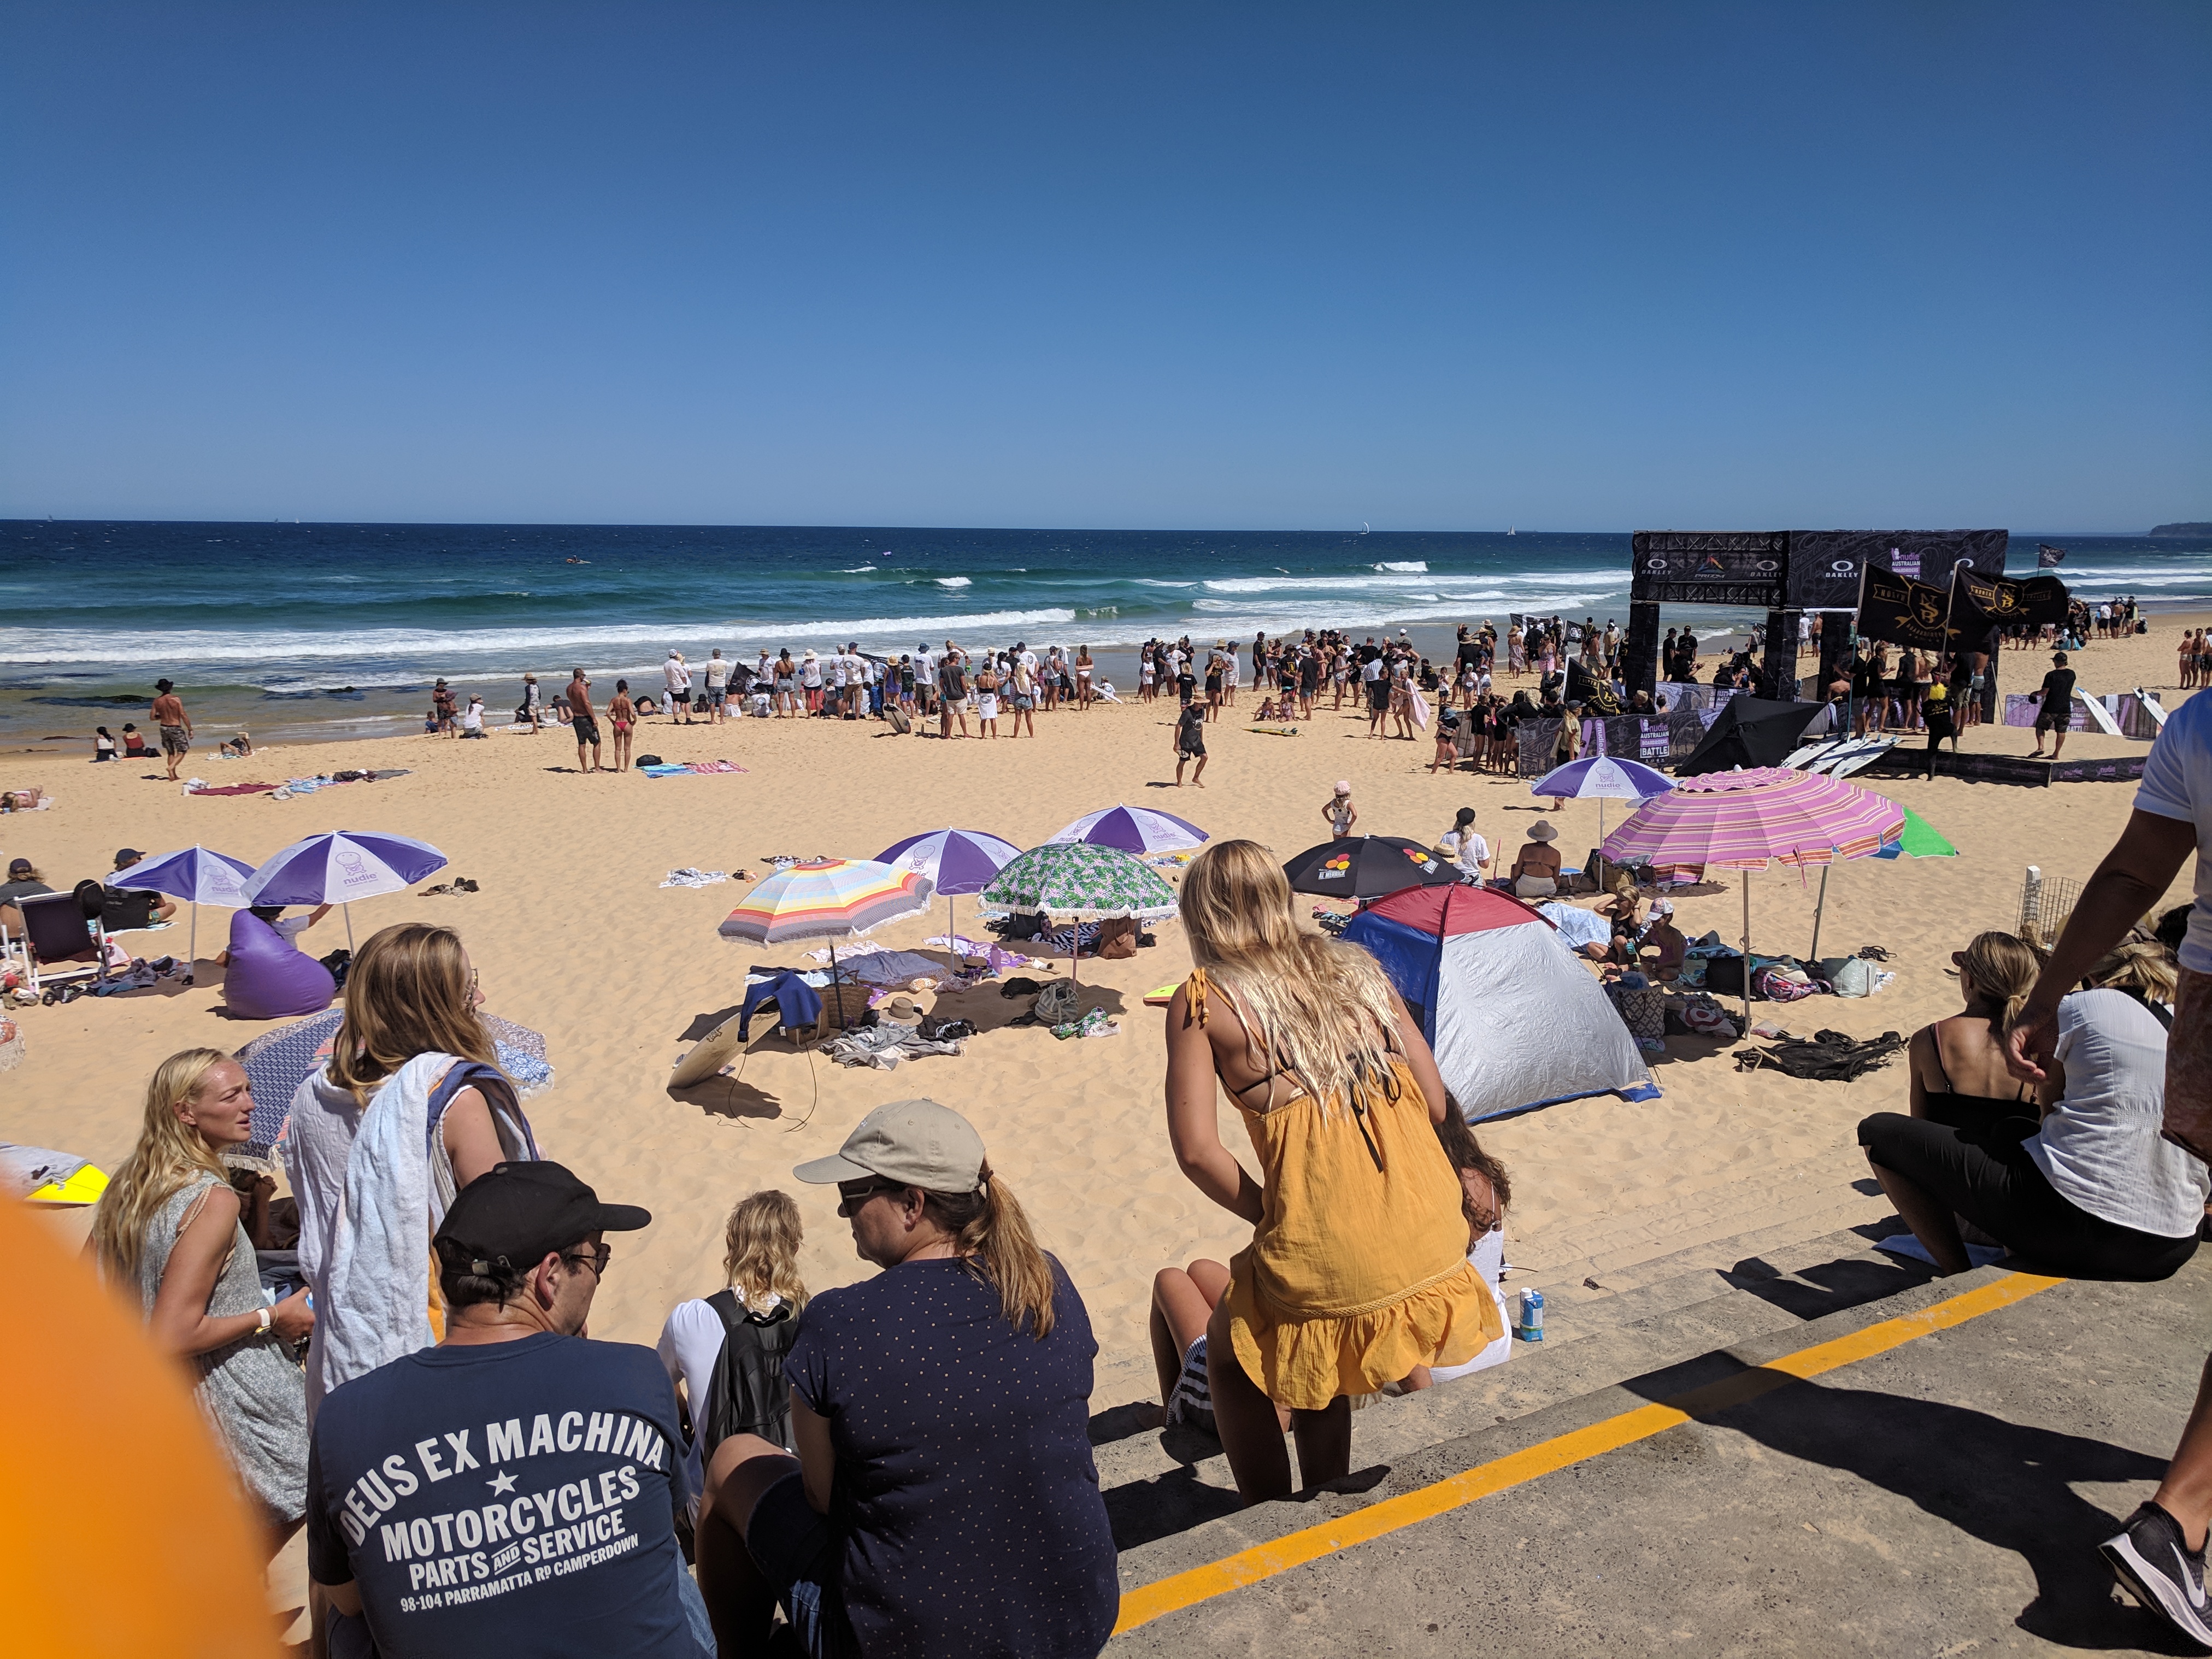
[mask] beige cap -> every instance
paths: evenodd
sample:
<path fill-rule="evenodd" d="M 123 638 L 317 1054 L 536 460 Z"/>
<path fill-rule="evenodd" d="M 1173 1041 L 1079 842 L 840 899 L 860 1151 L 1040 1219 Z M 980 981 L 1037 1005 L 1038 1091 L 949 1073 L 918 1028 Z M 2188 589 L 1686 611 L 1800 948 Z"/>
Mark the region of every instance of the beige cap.
<path fill-rule="evenodd" d="M 980 1136 L 965 1118 L 951 1109 L 928 1099 L 913 1099 L 884 1104 L 870 1112 L 849 1134 L 837 1154 L 796 1166 L 793 1176 L 803 1183 L 824 1184 L 864 1179 L 871 1175 L 945 1194 L 966 1194 L 978 1188 L 986 1153 Z"/>

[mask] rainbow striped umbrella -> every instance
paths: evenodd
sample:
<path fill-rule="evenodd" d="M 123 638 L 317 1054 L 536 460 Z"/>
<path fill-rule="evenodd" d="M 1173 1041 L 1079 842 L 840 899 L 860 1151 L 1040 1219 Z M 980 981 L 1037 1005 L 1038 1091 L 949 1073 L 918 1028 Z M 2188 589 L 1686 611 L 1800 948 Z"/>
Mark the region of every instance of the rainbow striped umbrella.
<path fill-rule="evenodd" d="M 793 864 L 760 882 L 719 927 L 720 937 L 765 945 L 818 939 L 833 939 L 860 936 L 884 924 L 917 913 L 926 907 L 935 886 L 928 877 L 872 860 L 828 859 Z"/>
<path fill-rule="evenodd" d="M 1718 772 L 1679 780 L 1673 789 L 1646 802 L 1601 843 L 1606 858 L 1615 862 L 1743 871 L 1743 950 L 1748 964 L 1750 945 L 1750 874 L 1774 866 L 1823 866 L 1823 902 L 1827 866 L 1839 860 L 1872 856 L 1902 834 L 1905 817 L 1900 806 L 1848 781 L 1779 767 Z M 1746 971 L 1744 998 L 1746 1030 L 1749 1023 L 1750 974 Z M 1818 951 L 1817 911 L 1813 951 Z"/>

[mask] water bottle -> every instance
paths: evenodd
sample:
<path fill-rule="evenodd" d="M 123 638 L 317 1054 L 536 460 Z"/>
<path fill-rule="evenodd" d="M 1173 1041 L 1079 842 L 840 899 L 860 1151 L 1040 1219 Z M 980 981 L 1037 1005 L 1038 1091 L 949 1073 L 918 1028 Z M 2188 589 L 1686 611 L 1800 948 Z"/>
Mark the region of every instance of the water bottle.
<path fill-rule="evenodd" d="M 1540 1291 L 1534 1287 L 1523 1288 L 1521 1294 L 1519 1322 L 1515 1334 L 1522 1340 L 1534 1343 L 1544 1340 L 1544 1299 Z"/>

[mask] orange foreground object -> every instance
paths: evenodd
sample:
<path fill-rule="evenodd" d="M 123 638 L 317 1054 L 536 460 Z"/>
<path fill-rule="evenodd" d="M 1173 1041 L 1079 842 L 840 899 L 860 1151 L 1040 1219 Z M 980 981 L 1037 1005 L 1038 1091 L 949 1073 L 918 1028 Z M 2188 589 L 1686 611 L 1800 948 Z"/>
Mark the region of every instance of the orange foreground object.
<path fill-rule="evenodd" d="M 9 1656 L 113 1656 L 115 1659 L 222 1659 L 283 1653 L 267 1601 L 261 1532 L 248 1513 L 180 1366 L 158 1351 L 125 1306 L 16 1204 L 0 1200 L 0 1329 L 9 1333 L 8 1405 L 0 1419 L 0 1648 Z"/>

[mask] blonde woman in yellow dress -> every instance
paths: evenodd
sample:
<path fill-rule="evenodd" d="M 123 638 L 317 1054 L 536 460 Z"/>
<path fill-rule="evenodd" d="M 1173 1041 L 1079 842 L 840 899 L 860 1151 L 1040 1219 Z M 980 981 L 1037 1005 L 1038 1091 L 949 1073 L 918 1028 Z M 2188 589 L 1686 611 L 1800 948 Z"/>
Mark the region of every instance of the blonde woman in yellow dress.
<path fill-rule="evenodd" d="M 1371 956 L 1297 923 L 1288 884 L 1271 852 L 1252 842 L 1213 844 L 1185 872 L 1180 904 L 1196 966 L 1166 1011 L 1168 1131 L 1181 1169 L 1203 1194 L 1255 1226 L 1252 1243 L 1231 1261 L 1231 1282 L 1207 1325 L 1206 1360 L 1215 1422 L 1241 1495 L 1249 1504 L 1291 1492 L 1289 1461 L 1275 1407 L 1289 1409 L 1303 1483 L 1308 1489 L 1349 1472 L 1351 1401 L 1427 1367 L 1462 1364 L 1504 1333 L 1497 1303 L 1468 1260 L 1460 1181 L 1435 1132 L 1449 1108 L 1443 1083 L 1419 1028 Z M 1216 1080 L 1243 1119 L 1261 1175 L 1256 1182 L 1223 1144 L 1218 1128 Z"/>

